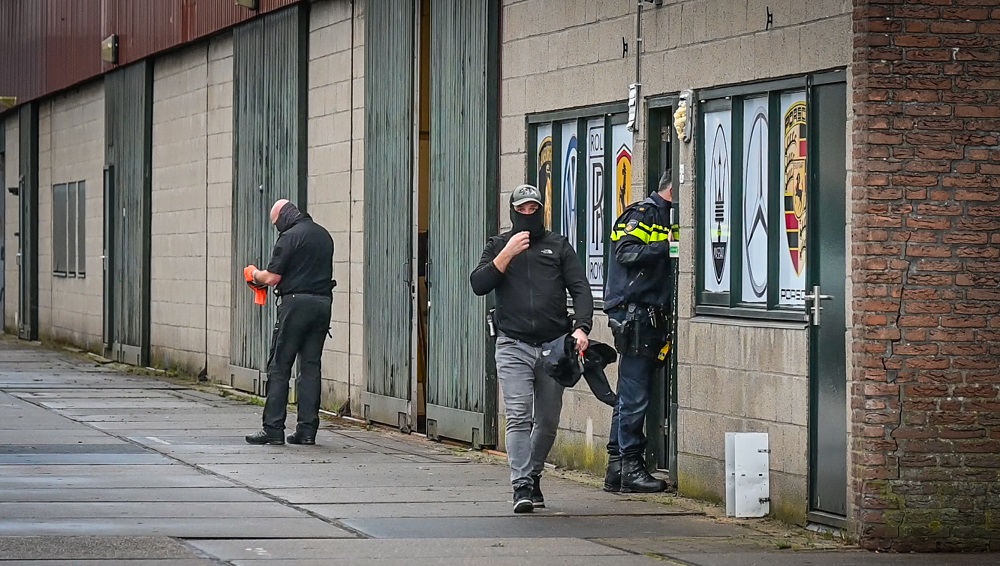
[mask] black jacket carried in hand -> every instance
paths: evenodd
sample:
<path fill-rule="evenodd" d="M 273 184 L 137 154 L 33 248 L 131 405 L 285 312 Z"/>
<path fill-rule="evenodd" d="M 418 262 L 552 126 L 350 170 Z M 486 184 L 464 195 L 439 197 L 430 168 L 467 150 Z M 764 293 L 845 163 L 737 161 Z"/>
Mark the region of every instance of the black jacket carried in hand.
<path fill-rule="evenodd" d="M 542 353 L 542 368 L 544 372 L 565 387 L 572 387 L 583 377 L 597 399 L 610 406 L 614 406 L 618 398 L 611 388 L 604 370 L 607 365 L 616 361 L 617 353 L 614 348 L 601 342 L 591 341 L 584 355 L 582 368 L 576 348 L 576 341 L 572 336 L 566 335 L 544 345 Z"/>
<path fill-rule="evenodd" d="M 470 280 L 474 293 L 481 296 L 495 290 L 496 304 L 495 322 L 500 333 L 526 343 L 540 345 L 579 328 L 589 333 L 592 327 L 593 297 L 582 265 L 575 251 L 564 236 L 548 231 L 538 238 L 532 239 L 529 248 L 512 259 L 505 272 L 499 272 L 493 261 L 512 237 L 511 231 L 489 238 L 479 264 L 471 274 Z M 567 290 L 574 301 L 575 323 L 571 324 L 568 313 L 566 296 Z"/>

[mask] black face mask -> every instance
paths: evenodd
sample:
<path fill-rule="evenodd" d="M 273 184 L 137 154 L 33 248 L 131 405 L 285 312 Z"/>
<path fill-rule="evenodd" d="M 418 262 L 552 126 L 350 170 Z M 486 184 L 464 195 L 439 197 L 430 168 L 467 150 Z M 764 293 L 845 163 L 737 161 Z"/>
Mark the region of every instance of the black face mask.
<path fill-rule="evenodd" d="M 545 231 L 544 220 L 544 208 L 540 207 L 532 214 L 528 215 L 519 213 L 511 207 L 510 216 L 512 223 L 512 230 L 514 234 L 524 231 L 528 231 L 530 239 L 534 240 L 539 238 L 544 235 Z"/>
<path fill-rule="evenodd" d="M 275 223 L 275 226 L 279 233 L 282 233 L 293 226 L 306 215 L 299 210 L 293 203 L 289 202 L 282 207 Z"/>

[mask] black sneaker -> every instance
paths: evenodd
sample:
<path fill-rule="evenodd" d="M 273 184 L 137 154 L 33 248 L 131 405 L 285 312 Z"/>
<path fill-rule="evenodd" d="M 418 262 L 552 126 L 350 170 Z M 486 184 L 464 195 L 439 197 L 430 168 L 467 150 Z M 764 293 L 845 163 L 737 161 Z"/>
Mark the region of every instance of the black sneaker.
<path fill-rule="evenodd" d="M 280 433 L 276 436 L 271 434 L 264 430 L 261 430 L 245 437 L 246 442 L 250 444 L 261 445 L 285 445 L 285 439 L 283 433 Z"/>
<path fill-rule="evenodd" d="M 527 513 L 532 511 L 534 507 L 532 500 L 532 487 L 527 485 L 516 488 L 514 491 L 513 504 L 513 509 L 514 513 Z"/>
<path fill-rule="evenodd" d="M 532 475 L 533 485 L 531 493 L 531 498 L 534 508 L 544 508 L 545 506 L 544 497 L 540 488 L 540 475 Z"/>

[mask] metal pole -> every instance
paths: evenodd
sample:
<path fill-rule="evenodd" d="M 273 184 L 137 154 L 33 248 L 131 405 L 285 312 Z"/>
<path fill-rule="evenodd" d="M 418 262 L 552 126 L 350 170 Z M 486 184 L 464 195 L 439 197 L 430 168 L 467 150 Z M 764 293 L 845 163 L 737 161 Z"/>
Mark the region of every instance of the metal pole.
<path fill-rule="evenodd" d="M 636 90 L 635 113 L 635 118 L 633 126 L 633 132 L 638 132 L 640 108 L 641 104 L 639 96 L 641 90 L 640 73 L 640 61 L 643 44 L 641 25 L 641 17 L 644 0 L 637 0 L 637 9 L 636 13 L 635 32 L 636 39 L 635 48 L 636 52 L 635 57 L 635 83 Z"/>
<path fill-rule="evenodd" d="M 635 25 L 636 29 L 636 56 L 635 79 L 636 84 L 640 84 L 640 59 L 642 48 L 642 41 L 643 43 L 641 28 L 641 16 L 643 8 L 643 0 L 637 0 L 637 4 L 636 21 Z"/>

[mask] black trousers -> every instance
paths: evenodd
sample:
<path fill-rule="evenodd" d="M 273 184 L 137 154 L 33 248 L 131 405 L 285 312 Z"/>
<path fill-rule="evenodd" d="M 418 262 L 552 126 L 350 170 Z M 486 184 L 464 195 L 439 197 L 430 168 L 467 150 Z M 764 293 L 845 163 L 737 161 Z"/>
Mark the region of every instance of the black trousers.
<path fill-rule="evenodd" d="M 292 294 L 281 296 L 277 311 L 277 320 L 272 337 L 267 372 L 266 400 L 263 413 L 263 429 L 276 436 L 283 434 L 287 410 L 288 390 L 292 367 L 297 356 L 299 360 L 299 376 L 296 383 L 297 401 L 297 431 L 305 435 L 314 436 L 318 428 L 321 390 L 321 355 L 330 325 L 332 298 L 313 295 Z"/>

